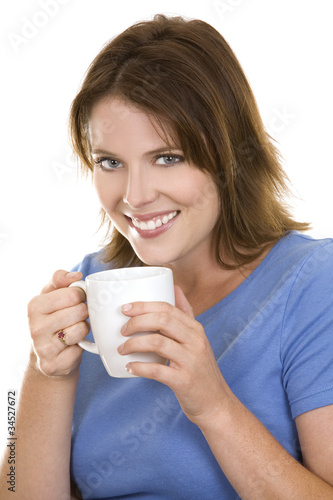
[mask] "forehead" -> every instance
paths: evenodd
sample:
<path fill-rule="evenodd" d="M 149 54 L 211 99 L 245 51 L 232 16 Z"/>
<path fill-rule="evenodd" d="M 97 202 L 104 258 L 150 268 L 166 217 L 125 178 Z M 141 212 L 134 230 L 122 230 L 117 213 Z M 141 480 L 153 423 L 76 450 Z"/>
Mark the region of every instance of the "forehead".
<path fill-rule="evenodd" d="M 92 145 L 96 146 L 108 142 L 118 142 L 125 138 L 128 141 L 134 138 L 138 141 L 143 141 L 143 143 L 148 141 L 169 143 L 172 142 L 170 138 L 170 127 L 166 126 L 161 126 L 155 118 L 134 105 L 117 98 L 107 98 L 94 105 L 91 112 L 89 122 L 89 132 Z"/>
<path fill-rule="evenodd" d="M 107 122 L 114 120 L 120 120 L 124 121 L 130 116 L 136 114 L 144 114 L 140 109 L 136 107 L 132 104 L 118 98 L 109 97 L 97 102 L 92 108 L 90 115 L 90 124 L 95 125 L 100 125 L 100 120 Z"/>

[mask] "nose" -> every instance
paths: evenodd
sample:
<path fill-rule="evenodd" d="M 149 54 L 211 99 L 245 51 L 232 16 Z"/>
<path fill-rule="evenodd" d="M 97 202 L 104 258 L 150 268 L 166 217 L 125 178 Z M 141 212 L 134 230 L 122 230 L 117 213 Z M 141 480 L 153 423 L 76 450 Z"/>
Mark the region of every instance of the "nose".
<path fill-rule="evenodd" d="M 155 187 L 152 177 L 144 168 L 133 168 L 128 170 L 126 181 L 126 184 L 124 192 L 123 201 L 129 206 L 134 209 L 138 209 L 153 202 L 158 197 L 158 192 Z"/>

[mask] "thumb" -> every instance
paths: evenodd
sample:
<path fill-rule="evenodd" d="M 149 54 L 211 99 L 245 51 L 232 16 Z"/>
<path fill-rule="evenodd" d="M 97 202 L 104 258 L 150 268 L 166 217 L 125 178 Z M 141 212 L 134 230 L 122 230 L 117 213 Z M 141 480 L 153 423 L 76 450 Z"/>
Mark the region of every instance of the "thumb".
<path fill-rule="evenodd" d="M 178 308 L 184 312 L 192 318 L 195 318 L 192 307 L 191 306 L 181 288 L 177 285 L 176 284 L 174 288 L 175 290 L 175 304 L 177 308 Z"/>
<path fill-rule="evenodd" d="M 64 288 L 69 286 L 73 282 L 81 280 L 83 276 L 81 272 L 70 272 L 63 270 L 58 270 L 53 274 L 52 278 L 46 286 L 42 289 L 41 293 L 43 294 L 48 293 L 60 288 Z"/>

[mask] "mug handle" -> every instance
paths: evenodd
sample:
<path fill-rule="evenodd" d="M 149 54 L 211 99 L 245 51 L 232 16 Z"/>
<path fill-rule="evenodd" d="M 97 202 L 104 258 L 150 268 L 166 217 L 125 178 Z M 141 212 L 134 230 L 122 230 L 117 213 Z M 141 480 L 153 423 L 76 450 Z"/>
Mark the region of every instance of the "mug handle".
<path fill-rule="evenodd" d="M 97 344 L 86 339 L 84 339 L 80 341 L 79 340 L 78 344 L 81 348 L 94 354 L 99 354 Z M 77 281 L 70 284 L 69 287 L 76 287 L 81 288 L 85 293 L 87 297 L 87 295 L 86 285 L 85 281 Z"/>

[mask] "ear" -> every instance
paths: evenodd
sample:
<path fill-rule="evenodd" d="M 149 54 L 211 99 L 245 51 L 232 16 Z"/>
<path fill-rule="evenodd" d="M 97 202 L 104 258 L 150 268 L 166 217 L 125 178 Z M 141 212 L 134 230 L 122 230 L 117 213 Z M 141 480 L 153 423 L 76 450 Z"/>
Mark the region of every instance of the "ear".
<path fill-rule="evenodd" d="M 192 308 L 182 290 L 178 285 L 175 285 L 174 290 L 175 288 L 175 303 L 176 307 L 177 307 L 188 315 L 193 318 L 195 318 Z"/>

